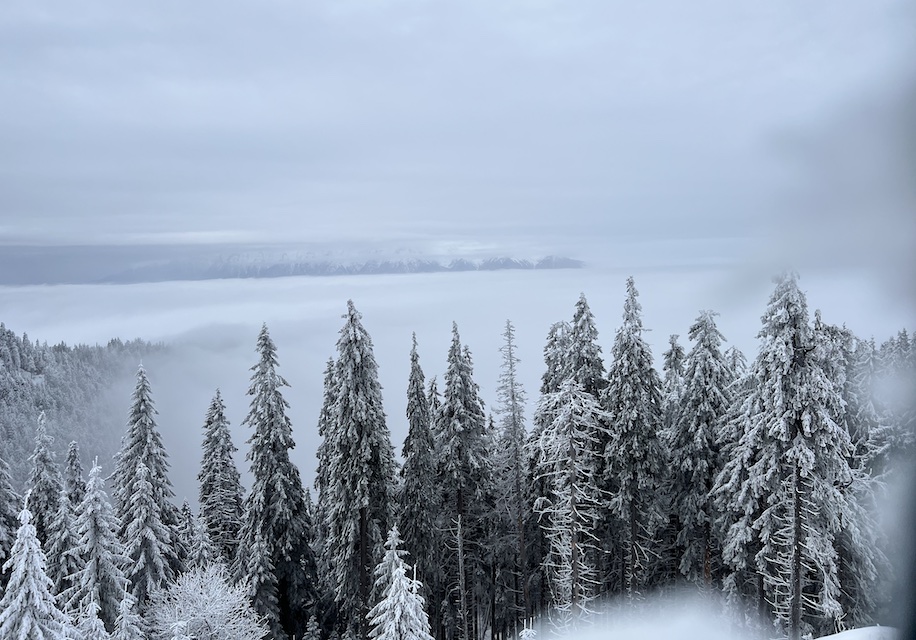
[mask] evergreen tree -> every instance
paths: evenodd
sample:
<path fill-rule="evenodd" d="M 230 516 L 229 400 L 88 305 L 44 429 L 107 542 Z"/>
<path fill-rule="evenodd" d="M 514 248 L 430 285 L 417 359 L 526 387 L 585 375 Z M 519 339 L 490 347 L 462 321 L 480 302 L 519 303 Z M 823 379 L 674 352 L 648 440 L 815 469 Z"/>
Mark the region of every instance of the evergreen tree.
<path fill-rule="evenodd" d="M 200 517 L 192 514 L 189 553 L 186 562 L 188 570 L 206 567 L 212 563 L 220 563 L 225 564 L 210 539 L 209 534 L 204 523 Z"/>
<path fill-rule="evenodd" d="M 336 600 L 350 627 L 364 639 L 368 637 L 368 612 L 371 605 L 371 569 L 381 557 L 384 532 L 393 517 L 393 493 L 396 469 L 393 450 L 382 404 L 381 388 L 371 340 L 352 301 L 348 301 L 348 308 L 337 344 L 338 355 L 335 374 L 335 396 L 332 424 L 327 428 L 324 445 L 328 454 L 327 499 L 321 498 L 327 507 L 328 552 L 331 558 Z"/>
<path fill-rule="evenodd" d="M 277 638 L 302 634 L 310 609 L 314 606 L 315 560 L 310 546 L 311 524 L 306 506 L 305 494 L 298 470 L 290 460 L 289 452 L 294 446 L 291 423 L 286 414 L 288 404 L 280 390 L 289 384 L 277 373 L 276 349 L 265 324 L 260 331 L 257 343 L 259 362 L 252 367 L 251 384 L 247 393 L 251 397 L 250 410 L 243 423 L 255 430 L 248 442 L 251 446 L 248 456 L 253 477 L 252 489 L 245 500 L 245 518 L 240 535 L 245 552 L 237 555 L 235 575 L 239 581 L 247 581 L 255 610 L 267 619 L 272 633 Z"/>
<path fill-rule="evenodd" d="M 733 346 L 724 351 L 723 356 L 730 372 L 734 382 L 745 377 L 748 372 L 747 360 L 744 354 L 737 347 Z"/>
<path fill-rule="evenodd" d="M 570 336 L 572 329 L 569 323 L 563 322 L 553 323 L 548 333 L 547 342 L 543 350 L 546 370 L 542 377 L 542 382 L 540 390 L 542 394 L 558 391 L 562 383 L 571 376 L 571 368 L 568 361 Z M 603 368 L 599 352 L 598 360 Z"/>
<path fill-rule="evenodd" d="M 664 496 L 661 491 L 664 472 L 665 451 L 659 433 L 662 427 L 661 383 L 652 363 L 651 352 L 642 335 L 643 329 L 638 294 L 631 276 L 627 281 L 627 297 L 624 307 L 623 324 L 616 334 L 604 403 L 610 415 L 610 437 L 604 452 L 605 489 L 612 495 L 610 506 L 619 523 L 620 587 L 630 598 L 640 596 L 650 582 L 653 554 L 653 536 L 664 519 Z"/>
<path fill-rule="evenodd" d="M 59 640 L 73 636 L 72 621 L 58 608 L 52 593 L 52 584 L 46 573 L 46 562 L 28 509 L 24 509 L 19 516 L 20 525 L 10 558 L 4 565 L 4 571 L 9 573 L 9 581 L 0 603 L 0 638 L 20 640 Z"/>
<path fill-rule="evenodd" d="M 137 380 L 128 417 L 127 430 L 123 437 L 113 476 L 115 505 L 120 525 L 119 537 L 131 554 L 133 567 L 127 572 L 134 587 L 142 583 L 154 588 L 171 579 L 182 569 L 182 557 L 186 554 L 178 535 L 178 510 L 170 501 L 174 494 L 168 475 L 169 463 L 155 419 L 157 412 L 152 401 L 150 382 L 142 365 L 137 371 Z M 145 602 L 146 592 L 136 593 L 141 610 Z M 139 539 L 140 535 L 153 535 L 155 539 Z"/>
<path fill-rule="evenodd" d="M 761 347 L 751 374 L 756 382 L 732 428 L 740 438 L 717 481 L 715 492 L 731 518 L 723 550 L 733 576 L 740 576 L 752 561 L 763 582 L 757 584 L 757 598 L 771 602 L 776 619 L 791 638 L 813 631 L 819 635 L 836 631 L 844 614 L 840 599 L 836 541 L 843 519 L 851 516 L 843 489 L 853 480 L 848 461 L 852 448 L 848 432 L 836 422 L 843 409 L 843 399 L 825 371 L 808 319 L 807 304 L 794 275 L 783 275 L 771 296 L 760 333 Z M 727 587 L 740 590 L 741 583 L 733 578 Z"/>
<path fill-rule="evenodd" d="M 244 513 L 243 509 L 244 493 L 233 455 L 237 450 L 232 441 L 221 393 L 217 390 L 205 416 L 202 463 L 198 477 L 199 489 L 200 519 L 204 525 L 211 541 L 224 563 L 229 564 L 235 559 Z"/>
<path fill-rule="evenodd" d="M 106 630 L 104 624 L 99 617 L 99 606 L 94 602 L 90 602 L 86 610 L 82 612 L 79 616 L 77 627 L 81 640 L 111 640 L 111 636 Z"/>
<path fill-rule="evenodd" d="M 545 563 L 552 595 L 551 622 L 561 632 L 567 632 L 578 625 L 591 610 L 590 604 L 597 594 L 600 583 L 598 572 L 599 541 L 595 534 L 606 499 L 599 485 L 599 459 L 596 453 L 599 435 L 605 430 L 607 416 L 591 393 L 586 392 L 578 382 L 568 379 L 557 392 L 545 394 L 539 403 L 538 414 L 551 420 L 540 433 L 537 444 L 542 462 L 539 475 L 547 480 L 550 493 L 534 503 L 550 546 Z"/>
<path fill-rule="evenodd" d="M 332 557 L 329 550 L 328 530 L 332 499 L 329 487 L 330 477 L 332 441 L 328 435 L 333 434 L 334 422 L 334 409 L 336 402 L 336 366 L 333 359 L 329 358 L 325 367 L 323 382 L 323 399 L 318 421 L 318 431 L 320 442 L 316 453 L 318 460 L 315 483 L 318 496 L 315 512 L 313 531 L 321 599 L 321 611 L 323 615 L 334 619 L 336 604 L 335 599 L 336 583 L 332 566 Z"/>
<path fill-rule="evenodd" d="M 690 329 L 689 338 L 695 343 L 687 356 L 682 399 L 672 422 L 671 456 L 673 485 L 671 489 L 673 507 L 679 524 L 677 539 L 680 571 L 689 581 L 711 587 L 714 577 L 717 548 L 713 527 L 715 514 L 709 497 L 720 467 L 718 441 L 731 400 L 729 389 L 731 374 L 720 348 L 723 337 L 715 323 L 715 312 L 703 311 Z"/>
<path fill-rule="evenodd" d="M 62 478 L 51 447 L 54 439 L 47 434 L 45 415 L 43 411 L 39 417 L 34 451 L 30 458 L 32 466 L 28 482 L 28 507 L 31 514 L 31 521 L 41 546 L 45 548 L 52 530 L 53 522 L 57 516 L 62 488 Z"/>
<path fill-rule="evenodd" d="M 671 430 L 684 390 L 684 383 L 685 353 L 684 349 L 678 342 L 679 334 L 672 334 L 669 338 L 669 348 L 663 354 L 663 380 L 662 393 L 663 405 L 662 409 L 664 426 L 667 432 Z"/>
<path fill-rule="evenodd" d="M 436 533 L 436 516 L 438 509 L 438 490 L 435 483 L 435 449 L 431 428 L 431 416 L 425 386 L 425 377 L 419 362 L 416 338 L 414 333 L 410 358 L 411 365 L 407 393 L 408 399 L 406 413 L 409 427 L 402 451 L 404 463 L 400 471 L 399 514 L 400 529 L 403 533 L 404 548 L 416 561 L 415 568 L 423 584 L 431 587 L 437 581 L 438 565 L 436 554 L 441 545 Z"/>
<path fill-rule="evenodd" d="M 63 480 L 64 484 L 64 491 L 73 510 L 81 503 L 85 494 L 86 486 L 83 476 L 83 469 L 80 457 L 80 451 L 77 441 L 71 441 L 68 447 L 68 450 Z"/>
<path fill-rule="evenodd" d="M 4 443 L 0 442 L 0 591 L 6 581 L 6 575 L 2 568 L 8 558 L 15 539 L 16 525 L 16 513 L 17 505 L 21 505 L 22 501 L 13 488 L 8 465 L 5 459 Z"/>
<path fill-rule="evenodd" d="M 124 555 L 123 548 L 115 535 L 118 525 L 104 488 L 104 480 L 99 466 L 95 465 L 90 471 L 85 497 L 77 509 L 75 525 L 79 537 L 77 551 L 84 564 L 81 570 L 73 576 L 72 586 L 60 595 L 69 611 L 85 610 L 94 602 L 99 608 L 99 615 L 108 630 L 112 630 L 128 585 L 122 567 L 127 566 L 129 559 Z"/>
<path fill-rule="evenodd" d="M 78 539 L 74 524 L 75 516 L 75 511 L 64 492 L 58 495 L 58 507 L 53 520 L 47 544 L 48 575 L 54 586 L 54 592 L 59 594 L 71 587 L 73 578 L 76 573 L 83 565 L 83 561 L 78 552 Z"/>
<path fill-rule="evenodd" d="M 303 640 L 322 640 L 321 629 L 320 625 L 315 617 L 311 616 L 308 621 L 306 628 L 306 632 L 302 639 Z"/>
<path fill-rule="evenodd" d="M 145 640 L 144 626 L 141 616 L 137 613 L 136 600 L 130 593 L 126 593 L 119 606 L 118 615 L 115 622 L 115 627 L 112 636 L 112 640 Z"/>
<path fill-rule="evenodd" d="M 125 553 L 130 559 L 125 573 L 131 584 L 131 591 L 142 610 L 151 594 L 155 589 L 173 580 L 174 576 L 168 564 L 168 549 L 163 547 L 164 541 L 172 540 L 172 534 L 163 522 L 163 518 L 151 480 L 151 474 L 142 460 L 136 467 L 137 476 L 131 483 L 135 490 L 128 507 L 123 511 L 128 523 L 124 533 Z"/>
<path fill-rule="evenodd" d="M 430 634 L 430 626 L 424 607 L 424 600 L 420 593 L 421 583 L 407 575 L 409 567 L 404 563 L 403 557 L 407 553 L 398 549 L 400 541 L 397 528 L 393 527 L 389 533 L 386 545 L 387 550 L 382 560 L 375 569 L 375 590 L 381 594 L 381 599 L 367 614 L 372 626 L 370 637 L 377 640 L 433 640 Z"/>
<path fill-rule="evenodd" d="M 489 448 L 490 441 L 482 402 L 478 394 L 478 386 L 473 379 L 473 367 L 468 353 L 462 349 L 457 325 L 453 324 L 452 341 L 449 351 L 444 396 L 437 418 L 439 432 L 437 471 L 437 480 L 441 493 L 443 531 L 454 542 L 448 546 L 454 552 L 442 559 L 446 587 L 451 595 L 448 605 L 452 617 L 457 620 L 457 630 L 461 639 L 466 640 L 472 636 L 471 621 L 477 622 L 477 616 L 472 616 L 468 606 L 475 600 L 468 583 L 471 575 L 478 572 L 486 574 L 486 567 L 479 553 L 471 553 L 472 549 L 478 550 L 486 533 L 487 494 L 490 489 L 492 470 Z"/>
<path fill-rule="evenodd" d="M 526 505 L 525 477 L 527 460 L 525 450 L 526 434 L 524 412 L 526 396 L 518 376 L 519 359 L 516 354 L 515 330 L 511 322 L 507 320 L 503 336 L 505 341 L 501 349 L 503 360 L 497 393 L 499 403 L 497 410 L 501 417 L 495 457 L 496 484 L 497 545 L 502 552 L 501 562 L 507 583 L 502 588 L 512 596 L 511 611 L 513 623 L 531 615 L 531 606 L 527 572 L 528 564 L 528 552 L 525 533 Z"/>
<path fill-rule="evenodd" d="M 580 294 L 572 321 L 569 325 L 565 338 L 566 355 L 563 359 L 567 379 L 571 378 L 580 384 L 583 390 L 598 399 L 602 390 L 606 385 L 605 371 L 600 348 L 597 342 L 598 334 L 593 315 L 589 307 L 584 294 Z"/>

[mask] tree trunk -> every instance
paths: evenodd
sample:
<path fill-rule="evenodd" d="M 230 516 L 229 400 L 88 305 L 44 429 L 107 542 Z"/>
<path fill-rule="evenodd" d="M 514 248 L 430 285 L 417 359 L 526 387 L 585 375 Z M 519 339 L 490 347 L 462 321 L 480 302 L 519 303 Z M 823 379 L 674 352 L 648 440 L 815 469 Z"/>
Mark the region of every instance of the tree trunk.
<path fill-rule="evenodd" d="M 800 473 L 797 464 L 793 471 L 793 494 L 792 498 L 793 518 L 793 526 L 791 578 L 792 582 L 791 587 L 792 592 L 790 606 L 790 622 L 789 637 L 793 640 L 799 640 L 801 631 L 802 603 L 802 547 L 801 504 L 799 485 Z"/>
<path fill-rule="evenodd" d="M 368 507 L 360 507 L 360 536 L 359 561 L 360 565 L 359 570 L 359 587 L 360 601 L 359 605 L 360 619 L 359 623 L 360 633 L 360 637 L 364 640 L 368 640 L 369 636 L 368 614 L 369 608 L 369 574 L 370 570 L 369 566 L 368 547 Z"/>

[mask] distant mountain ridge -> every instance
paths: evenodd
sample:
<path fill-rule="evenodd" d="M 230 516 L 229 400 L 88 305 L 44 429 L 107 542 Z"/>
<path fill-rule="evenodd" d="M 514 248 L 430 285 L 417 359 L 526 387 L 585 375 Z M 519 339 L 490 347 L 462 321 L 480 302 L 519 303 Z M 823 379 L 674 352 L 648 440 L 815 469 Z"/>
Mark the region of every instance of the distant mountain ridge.
<path fill-rule="evenodd" d="M 183 280 L 239 279 L 308 276 L 371 275 L 449 272 L 546 269 L 575 269 L 584 267 L 583 261 L 561 256 L 549 256 L 535 260 L 495 257 L 475 260 L 464 258 L 445 260 L 426 258 L 394 259 L 386 258 L 380 259 L 341 261 L 306 256 L 274 257 L 240 254 L 210 261 L 186 260 L 137 265 L 101 279 L 100 282 L 121 284 Z"/>

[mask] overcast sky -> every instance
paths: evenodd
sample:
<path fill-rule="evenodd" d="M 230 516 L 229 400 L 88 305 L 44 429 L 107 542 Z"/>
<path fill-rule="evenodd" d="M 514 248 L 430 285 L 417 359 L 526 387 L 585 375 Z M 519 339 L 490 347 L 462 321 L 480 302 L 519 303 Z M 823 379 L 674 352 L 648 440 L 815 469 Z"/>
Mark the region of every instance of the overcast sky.
<path fill-rule="evenodd" d="M 7 244 L 149 244 L 344 240 L 416 241 L 472 248 L 482 243 L 514 243 L 592 239 L 779 238 L 774 246 L 809 245 L 811 225 L 839 215 L 853 230 L 833 242 L 860 242 L 866 219 L 872 248 L 889 240 L 903 245 L 893 259 L 908 255 L 913 233 L 912 90 L 916 12 L 902 0 L 808 1 L 663 0 L 652 2 L 530 0 L 438 2 L 413 0 L 123 2 L 116 0 L 58 1 L 9 0 L 0 13 L 0 242 Z M 876 174 L 858 180 L 864 167 Z"/>

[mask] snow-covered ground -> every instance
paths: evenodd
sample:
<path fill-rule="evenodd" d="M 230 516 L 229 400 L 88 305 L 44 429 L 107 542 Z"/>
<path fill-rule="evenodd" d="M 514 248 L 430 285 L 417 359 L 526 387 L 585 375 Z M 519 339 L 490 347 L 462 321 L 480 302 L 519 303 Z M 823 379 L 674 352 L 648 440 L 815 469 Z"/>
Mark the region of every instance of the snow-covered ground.
<path fill-rule="evenodd" d="M 825 637 L 823 640 L 902 640 L 901 634 L 897 629 L 890 627 L 878 627 L 876 626 L 850 630 L 837 634 Z"/>

